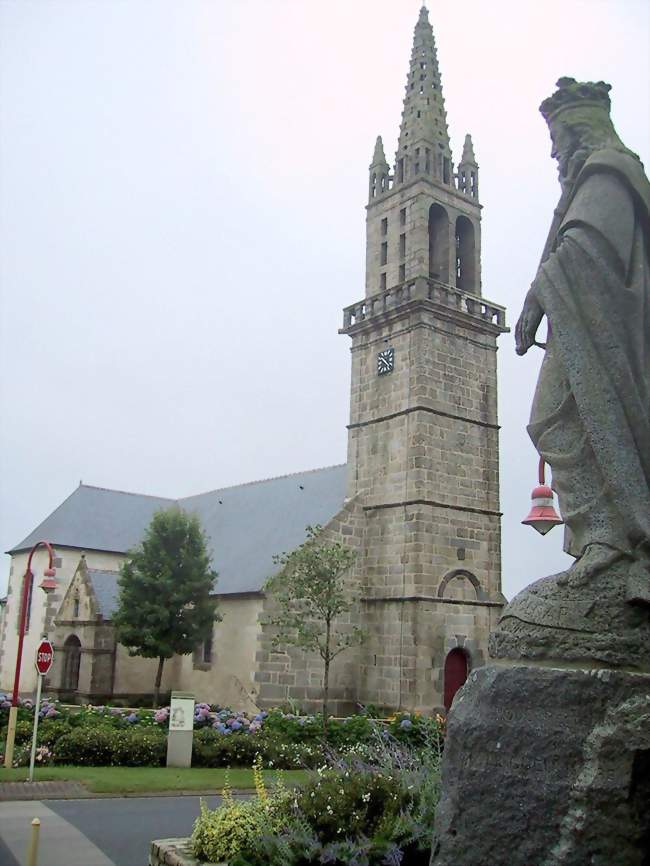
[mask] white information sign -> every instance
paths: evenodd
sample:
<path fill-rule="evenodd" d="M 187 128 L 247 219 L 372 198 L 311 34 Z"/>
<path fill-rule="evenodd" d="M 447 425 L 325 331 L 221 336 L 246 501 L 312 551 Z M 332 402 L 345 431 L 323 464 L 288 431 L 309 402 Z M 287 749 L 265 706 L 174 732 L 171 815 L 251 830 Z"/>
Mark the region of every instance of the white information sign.
<path fill-rule="evenodd" d="M 169 731 L 192 731 L 194 722 L 194 699 L 188 698 L 177 698 L 172 695 L 170 708 L 169 727 Z"/>

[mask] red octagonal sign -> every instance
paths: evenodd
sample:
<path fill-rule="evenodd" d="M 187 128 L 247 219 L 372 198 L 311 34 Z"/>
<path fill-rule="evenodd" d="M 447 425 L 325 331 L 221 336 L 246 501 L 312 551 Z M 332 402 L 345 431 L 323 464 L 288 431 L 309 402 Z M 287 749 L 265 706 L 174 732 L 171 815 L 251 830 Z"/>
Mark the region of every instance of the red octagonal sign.
<path fill-rule="evenodd" d="M 50 641 L 46 639 L 43 639 L 37 648 L 35 664 L 39 674 L 46 675 L 49 671 L 53 662 L 53 647 Z"/>

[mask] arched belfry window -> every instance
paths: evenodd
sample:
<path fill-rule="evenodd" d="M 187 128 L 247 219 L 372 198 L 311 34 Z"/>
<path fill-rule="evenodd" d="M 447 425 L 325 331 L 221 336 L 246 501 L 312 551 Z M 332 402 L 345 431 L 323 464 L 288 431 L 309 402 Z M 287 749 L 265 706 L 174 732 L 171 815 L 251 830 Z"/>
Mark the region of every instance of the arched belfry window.
<path fill-rule="evenodd" d="M 428 230 L 429 238 L 429 277 L 444 283 L 449 283 L 449 221 L 447 213 L 440 204 L 432 204 L 429 210 Z"/>
<path fill-rule="evenodd" d="M 475 235 L 473 223 L 466 217 L 460 215 L 456 221 L 455 237 L 456 247 L 456 287 L 468 293 L 475 293 L 476 289 L 475 264 Z"/>

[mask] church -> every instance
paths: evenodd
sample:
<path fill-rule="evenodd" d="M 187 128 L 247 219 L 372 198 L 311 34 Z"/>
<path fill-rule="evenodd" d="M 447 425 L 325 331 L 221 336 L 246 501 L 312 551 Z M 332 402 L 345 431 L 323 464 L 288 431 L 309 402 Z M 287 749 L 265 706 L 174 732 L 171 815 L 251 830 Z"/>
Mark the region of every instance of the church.
<path fill-rule="evenodd" d="M 486 662 L 487 640 L 505 601 L 501 593 L 498 424 L 497 417 L 497 337 L 506 330 L 505 309 L 482 296 L 479 171 L 469 134 L 456 168 L 452 157 L 434 35 L 424 6 L 415 27 L 395 161 L 391 170 L 379 136 L 374 147 L 368 182 L 365 296 L 344 309 L 340 333 L 350 338 L 352 365 L 347 463 L 173 500 L 82 485 L 11 551 L 12 565 L 0 639 L 0 686 L 7 690 L 13 682 L 22 578 L 31 547 L 43 538 L 56 547 L 57 590 L 46 596 L 35 589 L 31 596 L 24 653 L 29 660 L 44 631 L 55 645 L 55 662 L 46 685 L 47 692 L 75 702 L 135 701 L 151 693 L 157 661 L 130 656 L 115 640 L 111 619 L 117 604 L 118 569 L 158 509 L 177 505 L 199 517 L 210 542 L 221 621 L 214 624 L 213 635 L 190 654 L 166 662 L 162 688 L 191 690 L 198 699 L 242 709 L 263 708 L 293 701 L 307 711 L 319 708 L 323 663 L 300 650 L 276 651 L 269 621 L 276 601 L 262 587 L 274 569 L 273 556 L 303 543 L 306 525 L 322 524 L 324 541 L 338 540 L 356 550 L 356 559 L 345 579 L 354 606 L 342 628 L 358 623 L 367 633 L 366 641 L 336 658 L 330 675 L 332 712 L 343 715 L 361 705 L 429 712 L 446 709 L 470 670 Z M 35 671 L 24 663 L 20 690 L 35 688 Z M 35 587 L 46 558 L 40 552 L 34 557 Z"/>

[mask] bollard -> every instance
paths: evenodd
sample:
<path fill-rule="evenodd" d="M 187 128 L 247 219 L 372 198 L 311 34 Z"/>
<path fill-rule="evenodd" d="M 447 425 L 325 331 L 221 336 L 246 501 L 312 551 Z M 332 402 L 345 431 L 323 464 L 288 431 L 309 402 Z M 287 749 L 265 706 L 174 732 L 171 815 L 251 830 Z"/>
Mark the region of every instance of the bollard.
<path fill-rule="evenodd" d="M 37 866 L 38 849 L 40 826 L 40 820 L 36 816 L 31 823 L 31 836 L 28 850 L 26 866 Z"/>

